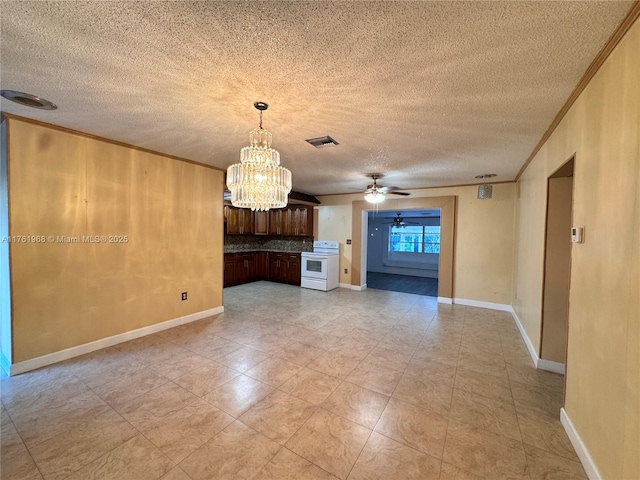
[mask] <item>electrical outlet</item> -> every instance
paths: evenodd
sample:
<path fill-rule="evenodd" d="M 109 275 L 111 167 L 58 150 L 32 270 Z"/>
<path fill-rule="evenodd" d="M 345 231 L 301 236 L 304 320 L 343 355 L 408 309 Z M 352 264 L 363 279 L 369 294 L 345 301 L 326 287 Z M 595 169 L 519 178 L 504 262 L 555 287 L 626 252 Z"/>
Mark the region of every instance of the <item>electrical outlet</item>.
<path fill-rule="evenodd" d="M 348 269 L 346 267 L 344 270 L 345 275 L 346 274 L 348 273 Z"/>
<path fill-rule="evenodd" d="M 351 245 L 352 242 L 351 239 L 347 239 L 346 242 L 347 245 Z"/>
<path fill-rule="evenodd" d="M 182 292 L 181 296 L 182 300 L 183 301 L 187 300 L 187 292 Z"/>

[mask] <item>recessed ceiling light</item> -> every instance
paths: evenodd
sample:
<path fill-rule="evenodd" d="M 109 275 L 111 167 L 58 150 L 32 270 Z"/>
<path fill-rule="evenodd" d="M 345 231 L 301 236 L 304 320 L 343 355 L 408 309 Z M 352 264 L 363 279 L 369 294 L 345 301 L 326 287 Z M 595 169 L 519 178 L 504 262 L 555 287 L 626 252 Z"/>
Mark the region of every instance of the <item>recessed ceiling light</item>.
<path fill-rule="evenodd" d="M 1 90 L 0 95 L 9 100 L 24 106 L 46 110 L 53 110 L 57 109 L 57 105 L 52 102 L 32 94 L 11 90 Z"/>

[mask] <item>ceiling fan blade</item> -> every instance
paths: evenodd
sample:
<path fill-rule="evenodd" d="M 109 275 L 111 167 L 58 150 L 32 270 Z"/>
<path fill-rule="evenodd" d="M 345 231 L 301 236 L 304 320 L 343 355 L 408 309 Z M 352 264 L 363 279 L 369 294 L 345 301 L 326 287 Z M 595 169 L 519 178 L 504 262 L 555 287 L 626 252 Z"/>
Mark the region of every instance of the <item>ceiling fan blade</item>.
<path fill-rule="evenodd" d="M 406 192 L 404 192 L 388 191 L 385 193 L 391 194 L 404 196 L 408 196 L 411 194 Z"/>

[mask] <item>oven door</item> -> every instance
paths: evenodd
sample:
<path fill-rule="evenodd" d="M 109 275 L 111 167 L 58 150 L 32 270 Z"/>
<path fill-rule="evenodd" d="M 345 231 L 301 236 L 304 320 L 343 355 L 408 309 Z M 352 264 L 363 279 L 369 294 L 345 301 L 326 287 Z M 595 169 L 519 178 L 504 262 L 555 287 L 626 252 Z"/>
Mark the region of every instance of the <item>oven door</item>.
<path fill-rule="evenodd" d="M 327 257 L 320 255 L 312 255 L 308 256 L 304 255 L 302 257 L 301 276 L 309 278 L 326 279 L 327 277 Z"/>

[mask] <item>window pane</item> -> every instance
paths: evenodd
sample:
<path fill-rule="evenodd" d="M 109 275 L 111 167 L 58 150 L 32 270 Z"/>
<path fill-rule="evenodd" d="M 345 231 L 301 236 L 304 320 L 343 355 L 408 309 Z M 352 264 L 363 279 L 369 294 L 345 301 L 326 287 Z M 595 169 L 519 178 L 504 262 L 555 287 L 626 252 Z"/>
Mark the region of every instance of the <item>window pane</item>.
<path fill-rule="evenodd" d="M 424 253 L 440 253 L 440 245 L 438 244 L 425 244 L 424 247 Z"/>
<path fill-rule="evenodd" d="M 411 226 L 407 225 L 403 227 L 397 227 L 391 226 L 390 230 L 389 247 L 390 252 L 440 253 L 440 226 Z"/>

